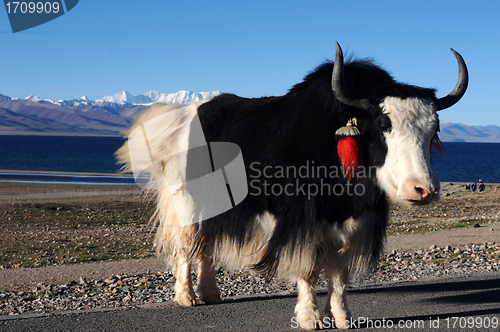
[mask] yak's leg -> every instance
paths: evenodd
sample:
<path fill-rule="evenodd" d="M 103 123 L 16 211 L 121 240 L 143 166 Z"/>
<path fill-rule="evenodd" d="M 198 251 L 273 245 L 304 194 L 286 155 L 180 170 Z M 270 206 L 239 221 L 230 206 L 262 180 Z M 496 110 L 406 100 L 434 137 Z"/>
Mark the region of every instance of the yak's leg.
<path fill-rule="evenodd" d="M 183 185 L 174 193 L 178 195 L 174 198 L 168 183 L 168 176 L 166 166 L 162 160 L 165 189 L 161 190 L 158 203 L 161 207 L 159 216 L 162 221 L 160 223 L 161 228 L 157 232 L 157 244 L 163 245 L 165 242 L 169 247 L 173 248 L 171 254 L 177 265 L 176 267 L 175 300 L 180 306 L 191 306 L 196 305 L 196 296 L 193 287 L 191 273 L 191 266 L 192 256 L 189 249 L 193 247 L 197 228 L 192 223 L 192 216 L 190 212 L 192 207 L 192 203 L 181 189 Z"/>
<path fill-rule="evenodd" d="M 174 227 L 168 230 L 170 233 L 168 238 L 171 242 L 170 244 L 173 248 L 172 255 L 176 263 L 176 268 L 175 299 L 178 304 L 182 306 L 191 306 L 196 305 L 196 296 L 193 288 L 191 272 L 192 256 L 189 249 L 193 246 L 192 242 L 195 235 L 195 228 L 192 226 L 180 227 Z"/>
<path fill-rule="evenodd" d="M 301 327 L 308 330 L 321 329 L 323 328 L 323 315 L 318 309 L 318 302 L 315 288 L 318 278 L 318 274 L 316 271 L 310 279 L 300 279 L 297 281 L 298 293 L 298 301 L 295 310 L 297 321 Z"/>
<path fill-rule="evenodd" d="M 175 299 L 178 304 L 182 306 L 191 306 L 196 305 L 196 296 L 194 292 L 191 275 L 191 262 L 183 255 L 185 257 L 179 257 L 177 264 L 176 277 L 175 292 L 176 294 Z"/>
<path fill-rule="evenodd" d="M 334 318 L 336 327 L 342 329 L 348 329 L 350 324 L 351 314 L 347 306 L 346 297 L 346 289 L 348 278 L 348 273 L 347 268 L 340 270 L 334 267 L 326 266 L 325 269 L 325 273 L 328 280 L 328 296 L 325 311 L 327 315 L 330 315 Z"/>
<path fill-rule="evenodd" d="M 213 253 L 213 249 L 207 246 L 204 251 L 200 260 L 198 270 L 198 281 L 197 292 L 201 300 L 208 304 L 216 304 L 222 302 L 219 291 L 216 284 L 214 264 Z"/>

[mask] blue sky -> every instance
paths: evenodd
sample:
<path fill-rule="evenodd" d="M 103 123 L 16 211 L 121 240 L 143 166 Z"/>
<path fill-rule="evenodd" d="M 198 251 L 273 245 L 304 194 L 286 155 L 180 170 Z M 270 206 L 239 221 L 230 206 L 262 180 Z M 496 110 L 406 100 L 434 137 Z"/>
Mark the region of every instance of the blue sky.
<path fill-rule="evenodd" d="M 438 89 L 437 96 L 444 96 L 452 90 L 456 83 L 458 68 L 450 47 L 461 53 L 468 65 L 470 76 L 469 88 L 463 99 L 451 109 L 440 112 L 441 122 L 456 122 L 477 125 L 500 124 L 500 112 L 496 101 L 499 89 L 500 63 L 498 59 L 500 52 L 500 4 L 499 0 L 481 1 L 291 1 L 187 1 L 82 0 L 73 10 L 55 20 L 23 32 L 12 34 L 5 9 L 0 8 L 0 94 L 21 98 L 34 94 L 42 98 L 74 99 L 84 95 L 96 99 L 124 90 L 136 95 L 152 90 L 169 93 L 181 90 L 202 91 L 220 90 L 248 97 L 255 97 L 284 94 L 324 60 L 334 58 L 336 40 L 346 52 L 362 58 L 371 57 L 399 81 Z"/>

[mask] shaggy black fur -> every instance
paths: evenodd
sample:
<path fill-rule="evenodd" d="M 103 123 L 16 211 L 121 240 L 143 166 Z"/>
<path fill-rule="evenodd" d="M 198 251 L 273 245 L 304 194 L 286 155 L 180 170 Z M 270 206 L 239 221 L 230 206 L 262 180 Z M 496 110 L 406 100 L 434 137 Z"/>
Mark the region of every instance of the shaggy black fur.
<path fill-rule="evenodd" d="M 435 98 L 434 90 L 398 83 L 385 71 L 368 61 L 354 61 L 344 65 L 346 88 L 353 94 L 370 101 L 371 107 L 369 111 L 352 108 L 341 103 L 334 97 L 331 87 L 333 65 L 330 61 L 320 66 L 306 77 L 303 82 L 295 85 L 285 96 L 248 99 L 225 93 L 199 107 L 198 112 L 207 142 L 233 142 L 241 148 L 245 164 L 250 192 L 243 202 L 225 213 L 203 222 L 199 230 L 199 240 L 217 243 L 227 236 L 241 246 L 252 236 L 251 229 L 256 216 L 268 211 L 277 218 L 277 224 L 264 257 L 255 267 L 271 276 L 275 273 L 280 261 L 280 255 L 285 247 L 300 250 L 306 246 L 315 246 L 318 253 L 318 265 L 322 258 L 324 245 L 311 238 L 315 229 L 325 230 L 333 224 L 341 224 L 349 217 L 355 218 L 364 213 L 370 213 L 376 226 L 373 235 L 372 256 L 366 258 L 372 263 L 378 258 L 382 248 L 388 216 L 388 205 L 386 197 L 377 184 L 376 175 L 372 167 L 370 173 L 351 184 L 362 184 L 365 189 L 364 196 L 350 195 L 315 194 L 311 196 L 301 191 L 295 192 L 298 186 L 313 184 L 320 186 L 326 182 L 330 185 L 341 184 L 346 188 L 347 179 L 343 177 L 322 176 L 310 177 L 265 178 L 262 173 L 265 167 L 280 167 L 309 165 L 341 168 L 337 155 L 337 142 L 335 131 L 346 124 L 351 117 L 357 116 L 360 133 L 361 164 L 367 171 L 370 166 L 383 166 L 387 150 L 383 132 L 392 126 L 389 119 L 378 106 L 385 96 Z M 264 180 L 268 183 L 267 193 L 273 185 L 283 187 L 290 182 L 295 190 L 293 195 L 271 193 L 266 196 Z"/>

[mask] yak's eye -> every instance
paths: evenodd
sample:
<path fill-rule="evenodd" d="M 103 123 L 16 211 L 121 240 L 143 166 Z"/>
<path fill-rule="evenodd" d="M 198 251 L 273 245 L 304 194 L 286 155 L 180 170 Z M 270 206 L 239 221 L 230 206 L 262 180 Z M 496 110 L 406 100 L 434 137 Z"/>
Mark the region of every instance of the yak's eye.
<path fill-rule="evenodd" d="M 381 127 L 381 131 L 386 134 L 390 134 L 391 133 L 393 129 L 391 125 L 390 124 L 388 125 L 382 125 Z"/>
<path fill-rule="evenodd" d="M 380 127 L 383 133 L 390 134 L 392 131 L 392 124 L 390 118 L 385 114 L 381 116 L 380 121 Z"/>

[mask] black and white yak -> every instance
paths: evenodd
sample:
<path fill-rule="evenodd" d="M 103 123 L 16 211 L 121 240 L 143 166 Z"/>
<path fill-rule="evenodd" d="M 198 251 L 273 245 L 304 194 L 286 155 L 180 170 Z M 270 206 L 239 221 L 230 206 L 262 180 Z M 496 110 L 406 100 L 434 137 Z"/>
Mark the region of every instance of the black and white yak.
<path fill-rule="evenodd" d="M 461 56 L 452 49 L 459 65 L 459 78 L 456 87 L 448 96 L 438 99 L 434 90 L 398 83 L 385 71 L 368 61 L 351 61 L 344 66 L 343 52 L 337 43 L 335 62 L 324 63 L 283 96 L 247 99 L 227 93 L 186 107 L 158 104 L 142 113 L 128 133 L 128 141 L 117 153 L 117 158 L 136 174 L 150 172 L 149 186 L 157 195 L 157 209 L 153 218 L 158 225 L 155 243 L 158 253 L 166 257 L 176 270 L 175 300 L 182 306 L 194 306 L 197 301 L 191 278 L 191 264 L 199 260 L 197 293 L 201 301 L 212 304 L 221 302 L 214 271 L 215 264 L 233 268 L 250 268 L 271 277 L 283 277 L 298 283 L 298 300 L 295 310 L 297 324 L 307 329 L 323 327 L 323 315 L 319 310 L 314 288 L 321 270 L 328 279 L 328 298 L 325 310 L 327 317 L 339 327 L 348 328 L 351 316 L 346 303 L 346 285 L 350 274 L 371 266 L 381 254 L 386 232 L 389 200 L 414 204 L 425 204 L 439 199 L 440 183 L 431 170 L 431 145 L 438 142 L 439 123 L 437 111 L 450 107 L 462 97 L 468 85 L 467 68 Z M 240 171 L 229 181 L 228 168 L 223 175 L 230 196 L 239 189 L 239 199 L 232 198 L 230 207 L 209 211 L 207 204 L 221 204 L 221 191 L 190 184 L 191 180 L 209 175 L 234 159 L 240 161 Z M 218 166 L 213 156 L 217 142 L 227 142 L 234 151 Z"/>

